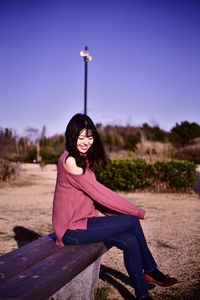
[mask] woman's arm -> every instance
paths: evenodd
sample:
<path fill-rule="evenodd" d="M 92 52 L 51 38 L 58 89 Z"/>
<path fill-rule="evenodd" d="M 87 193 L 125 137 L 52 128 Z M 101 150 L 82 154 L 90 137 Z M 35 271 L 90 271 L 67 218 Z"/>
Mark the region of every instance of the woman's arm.
<path fill-rule="evenodd" d="M 85 193 L 95 201 L 111 210 L 116 211 L 123 214 L 128 214 L 136 216 L 139 218 L 143 219 L 145 214 L 144 210 L 139 208 L 117 193 L 108 188 L 97 181 L 92 171 L 88 170 L 83 174 L 82 168 L 77 167 L 74 157 L 68 157 L 65 163 L 66 175 L 69 182 L 75 187 L 81 190 Z"/>

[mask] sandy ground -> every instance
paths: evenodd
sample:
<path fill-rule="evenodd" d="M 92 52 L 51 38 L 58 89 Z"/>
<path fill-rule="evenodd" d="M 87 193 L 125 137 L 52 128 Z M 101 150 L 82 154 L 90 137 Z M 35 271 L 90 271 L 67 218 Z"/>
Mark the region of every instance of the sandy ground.
<path fill-rule="evenodd" d="M 200 199 L 198 195 L 194 193 L 189 194 L 145 193 L 130 193 L 125 195 L 130 200 L 147 211 L 146 218 L 142 223 L 143 228 L 150 248 L 161 270 L 169 274 L 176 276 L 179 280 L 178 284 L 170 288 L 155 288 L 150 291 L 154 299 L 185 299 L 189 300 L 193 299 L 200 300 Z M 45 166 L 42 170 L 39 165 L 29 164 L 22 165 L 21 176 L 11 183 L 0 183 L 0 256 L 18 247 L 26 240 L 32 240 L 40 235 L 44 235 L 52 231 L 51 222 L 52 202 L 56 176 L 56 167 L 51 165 Z M 102 265 L 99 283 L 99 287 L 108 287 L 109 293 L 107 299 L 124 299 L 128 300 L 135 299 L 133 290 L 128 279 L 126 271 L 123 265 L 123 253 L 119 250 L 114 248 L 102 257 Z"/>

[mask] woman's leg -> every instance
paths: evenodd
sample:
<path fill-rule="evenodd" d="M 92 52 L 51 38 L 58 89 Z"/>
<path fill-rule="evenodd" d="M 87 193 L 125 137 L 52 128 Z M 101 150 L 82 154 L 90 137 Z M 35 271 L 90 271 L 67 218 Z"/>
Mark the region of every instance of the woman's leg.
<path fill-rule="evenodd" d="M 144 267 L 143 259 L 145 258 L 145 261 L 150 269 L 156 268 L 155 262 L 148 248 L 140 223 L 138 219 L 134 217 L 123 215 L 118 216 L 102 217 L 92 218 L 88 220 L 88 226 L 86 230 L 68 230 L 65 234 L 62 241 L 66 244 L 84 244 L 96 242 L 100 241 L 104 241 L 108 246 L 116 246 L 124 251 L 124 261 L 127 271 L 134 286 L 137 298 L 139 299 L 144 296 L 148 296 L 148 289 L 146 284 L 144 280 L 144 275 L 143 271 Z M 143 250 L 144 252 L 143 256 L 142 254 Z M 145 257 L 146 254 L 148 258 Z"/>
<path fill-rule="evenodd" d="M 137 299 L 141 299 L 148 296 L 149 294 L 147 285 L 144 279 L 142 260 L 140 247 L 138 241 L 136 237 L 133 233 L 129 232 L 122 232 L 122 233 L 114 235 L 114 236 L 105 240 L 104 242 L 110 246 L 115 246 L 120 249 L 123 250 L 124 256 L 124 263 L 129 276 L 135 290 L 135 294 Z"/>
<path fill-rule="evenodd" d="M 63 238 L 64 244 L 83 244 L 92 243 L 105 240 L 117 234 L 124 232 L 129 232 L 135 235 L 138 241 L 139 246 L 142 260 L 142 264 L 144 271 L 149 272 L 157 268 L 155 261 L 148 247 L 139 219 L 133 216 L 123 215 L 116 215 L 118 216 L 98 217 L 88 219 L 88 223 L 87 230 L 67 230 Z"/>
<path fill-rule="evenodd" d="M 153 257 L 147 244 L 147 243 L 140 221 L 137 217 L 131 216 L 124 216 L 126 217 L 126 221 L 129 225 L 129 232 L 134 234 L 136 237 L 137 238 L 140 249 L 140 250 L 142 261 L 143 268 L 145 272 L 151 272 L 151 271 L 156 269 L 157 267 L 157 265 Z"/>

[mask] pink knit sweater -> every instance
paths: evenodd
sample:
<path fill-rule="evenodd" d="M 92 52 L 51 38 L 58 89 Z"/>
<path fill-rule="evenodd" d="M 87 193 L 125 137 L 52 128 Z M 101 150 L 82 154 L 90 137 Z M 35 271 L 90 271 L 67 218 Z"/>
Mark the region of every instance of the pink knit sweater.
<path fill-rule="evenodd" d="M 68 151 L 64 151 L 58 162 L 57 179 L 54 196 L 53 207 L 53 214 L 52 218 L 53 222 L 53 228 L 57 237 L 56 245 L 63 247 L 62 238 L 67 229 L 87 229 L 87 219 L 93 217 L 97 217 L 99 213 L 95 206 L 99 204 L 102 206 L 118 213 L 126 214 L 136 216 L 143 219 L 145 214 L 144 210 L 137 207 L 121 196 L 98 182 L 95 177 L 94 172 L 87 168 L 85 173 L 80 175 L 74 175 L 66 171 L 64 167 L 64 161 L 68 155 Z"/>

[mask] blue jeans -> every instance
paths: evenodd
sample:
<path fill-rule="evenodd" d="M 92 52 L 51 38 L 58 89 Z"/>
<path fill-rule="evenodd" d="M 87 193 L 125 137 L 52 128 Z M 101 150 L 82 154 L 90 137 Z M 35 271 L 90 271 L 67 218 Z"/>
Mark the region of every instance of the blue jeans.
<path fill-rule="evenodd" d="M 151 271 L 157 268 L 155 261 L 148 247 L 139 219 L 133 216 L 125 215 L 119 215 L 115 216 L 97 217 L 88 219 L 88 224 L 87 229 L 71 230 L 67 230 L 63 237 L 63 244 L 70 245 L 87 244 L 102 241 L 108 246 L 115 246 L 124 251 L 124 263 L 135 290 L 136 298 L 141 299 L 148 295 L 148 288 L 144 278 L 144 271 Z"/>

